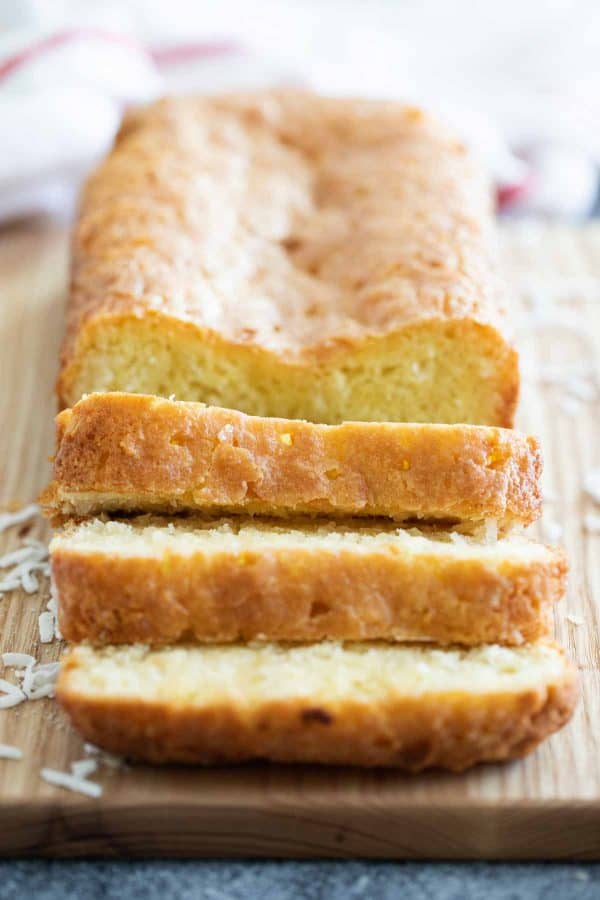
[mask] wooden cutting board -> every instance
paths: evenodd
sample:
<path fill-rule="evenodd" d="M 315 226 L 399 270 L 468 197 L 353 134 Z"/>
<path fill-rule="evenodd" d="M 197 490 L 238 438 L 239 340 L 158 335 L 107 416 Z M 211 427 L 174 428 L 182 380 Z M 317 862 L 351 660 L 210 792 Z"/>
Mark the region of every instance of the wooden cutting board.
<path fill-rule="evenodd" d="M 586 367 L 593 371 L 600 346 L 600 226 L 594 225 L 579 230 L 528 225 L 504 226 L 501 245 L 517 299 L 511 314 L 520 333 L 525 381 L 520 425 L 542 436 L 546 461 L 547 533 L 560 526 L 573 565 L 568 598 L 557 613 L 557 635 L 580 665 L 583 699 L 571 724 L 526 760 L 509 765 L 480 767 L 460 777 L 437 773 L 415 778 L 388 772 L 262 766 L 206 770 L 102 767 L 96 779 L 105 790 L 97 801 L 45 784 L 38 773 L 43 766 L 66 770 L 71 762 L 84 756 L 82 744 L 51 700 L 30 701 L 0 713 L 0 741 L 22 748 L 22 761 L 0 760 L 0 851 L 4 854 L 139 856 L 210 856 L 508 858 L 600 858 L 600 735 L 599 610 L 593 596 L 600 597 L 600 536 L 584 532 L 583 515 L 595 506 L 583 493 L 584 476 L 600 464 L 600 405 Z M 0 231 L 0 507 L 32 501 L 48 480 L 55 407 L 53 392 L 67 273 L 66 232 L 40 220 Z M 61 644 L 39 645 L 36 619 L 49 598 L 46 584 L 38 597 L 17 591 L 0 601 L 0 649 L 30 652 L 43 662 L 59 658 Z M 18 528 L 0 534 L 0 555 L 19 544 Z M 571 379 L 568 395 L 564 374 L 582 368 L 587 389 Z M 47 527 L 38 519 L 30 535 L 47 538 Z M 572 393 L 595 393 L 587 402 L 573 401 Z"/>

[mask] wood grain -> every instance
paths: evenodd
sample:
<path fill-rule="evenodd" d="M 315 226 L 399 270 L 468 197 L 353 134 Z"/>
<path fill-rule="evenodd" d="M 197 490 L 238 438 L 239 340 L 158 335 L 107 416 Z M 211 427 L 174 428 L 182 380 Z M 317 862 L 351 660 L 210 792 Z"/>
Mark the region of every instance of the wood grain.
<path fill-rule="evenodd" d="M 51 700 L 28 702 L 0 713 L 0 742 L 19 745 L 25 753 L 22 761 L 0 760 L 0 853 L 68 856 L 275 856 L 292 857 L 600 858 L 600 724 L 599 609 L 593 598 L 600 595 L 599 537 L 583 531 L 583 514 L 596 508 L 581 490 L 584 474 L 600 466 L 600 433 L 597 400 L 583 404 L 574 416 L 565 411 L 560 387 L 540 383 L 540 372 L 550 364 L 594 364 L 600 343 L 600 227 L 594 225 L 578 230 L 527 225 L 504 227 L 501 246 L 517 290 L 512 316 L 520 337 L 526 375 L 519 425 L 541 436 L 546 460 L 545 486 L 557 499 L 547 504 L 546 519 L 561 524 L 573 567 L 568 597 L 557 613 L 557 633 L 580 666 L 584 696 L 572 723 L 525 761 L 505 766 L 483 766 L 461 777 L 435 773 L 415 778 L 384 772 L 260 766 L 211 770 L 130 768 L 122 770 L 102 768 L 97 779 L 105 788 L 101 800 L 91 800 L 44 783 L 38 775 L 41 765 L 63 769 L 84 755 L 82 745 Z M 64 231 L 41 220 L 0 232 L 0 507 L 32 501 L 48 479 L 55 403 L 53 393 L 67 271 L 67 241 Z M 1 648 L 31 652 L 44 661 L 58 658 L 60 644 L 38 645 L 37 617 L 47 600 L 47 586 L 37 597 L 15 592 L 0 601 Z M 549 326 L 532 328 L 527 313 L 540 297 L 553 312 Z M 0 554 L 18 544 L 17 528 L 0 535 Z M 46 536 L 45 525 L 36 521 L 31 535 Z M 578 627 L 567 620 L 567 613 L 585 619 Z"/>

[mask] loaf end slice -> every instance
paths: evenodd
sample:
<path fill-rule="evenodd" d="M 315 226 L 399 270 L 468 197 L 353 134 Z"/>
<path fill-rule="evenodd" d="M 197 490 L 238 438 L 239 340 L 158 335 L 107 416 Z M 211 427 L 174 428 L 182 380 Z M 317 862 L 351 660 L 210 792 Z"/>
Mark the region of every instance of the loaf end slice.
<path fill-rule="evenodd" d="M 523 756 L 570 719 L 578 694 L 576 673 L 559 649 L 545 642 L 515 649 L 492 646 L 463 650 L 375 644 L 343 645 L 326 643 L 303 646 L 265 645 L 151 650 L 143 646 L 95 649 L 82 645 L 72 650 L 63 663 L 57 689 L 58 700 L 83 738 L 113 752 L 150 763 L 220 764 L 263 759 L 274 761 L 396 767 L 414 772 L 437 766 L 459 772 L 477 763 L 497 761 Z"/>

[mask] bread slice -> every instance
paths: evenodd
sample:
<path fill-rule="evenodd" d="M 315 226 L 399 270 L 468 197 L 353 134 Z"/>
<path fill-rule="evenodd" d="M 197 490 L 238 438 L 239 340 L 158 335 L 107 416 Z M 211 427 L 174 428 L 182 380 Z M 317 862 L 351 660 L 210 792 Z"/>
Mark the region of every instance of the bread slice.
<path fill-rule="evenodd" d="M 277 515 L 306 514 L 388 516 L 398 520 L 413 518 L 478 521 L 493 517 L 501 527 L 530 522 L 540 515 L 541 452 L 537 440 L 514 431 L 482 426 L 387 423 L 346 423 L 332 427 L 300 421 L 251 417 L 235 411 L 138 395 L 114 393 L 89 395 L 57 418 L 57 443 L 53 484 L 42 500 L 54 515 L 85 515 L 122 510 L 166 512 L 193 510 Z"/>
<path fill-rule="evenodd" d="M 346 420 L 415 421 L 512 425 L 519 384 L 517 354 L 504 334 L 504 291 L 497 274 L 489 184 L 463 145 L 420 110 L 389 102 L 322 98 L 306 92 L 284 91 L 213 97 L 170 98 L 128 116 L 111 154 L 86 186 L 76 231 L 67 327 L 58 391 L 63 406 L 72 405 L 87 392 L 121 390 L 197 400 L 254 414 L 336 423 Z"/>
<path fill-rule="evenodd" d="M 189 641 L 231 642 L 259 639 L 291 641 L 388 639 L 473 644 L 488 642 L 519 644 L 550 633 L 553 604 L 565 593 L 566 563 L 564 553 L 515 535 L 489 543 L 474 537 L 429 528 L 404 530 L 385 523 L 317 523 L 253 520 L 240 517 L 214 522 L 198 519 L 161 520 L 144 517 L 127 521 L 91 520 L 69 526 L 50 543 L 52 573 L 59 602 L 61 631 L 67 640 L 100 643 L 134 643 L 162 644 Z"/>
<path fill-rule="evenodd" d="M 324 643 L 292 647 L 283 645 L 148 648 L 141 645 L 95 649 L 85 645 L 76 647 L 62 664 L 57 691 L 58 699 L 84 738 L 108 750 L 151 763 L 236 763 L 254 759 L 367 766 L 392 766 L 413 771 L 435 766 L 460 771 L 479 762 L 521 757 L 570 719 L 577 697 L 576 672 L 556 646 L 540 642 L 515 649 L 490 646 L 461 650 L 401 645 Z"/>

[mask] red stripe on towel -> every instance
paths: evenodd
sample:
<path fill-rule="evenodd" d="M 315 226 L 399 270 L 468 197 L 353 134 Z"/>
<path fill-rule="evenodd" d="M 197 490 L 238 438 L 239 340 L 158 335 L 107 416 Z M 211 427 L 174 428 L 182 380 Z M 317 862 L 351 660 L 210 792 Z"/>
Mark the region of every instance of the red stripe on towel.
<path fill-rule="evenodd" d="M 142 45 L 127 36 L 98 29 L 72 29 L 54 34 L 40 40 L 17 52 L 0 63 L 0 81 L 29 62 L 60 46 L 80 40 L 94 39 L 110 43 L 116 43 L 127 46 L 141 53 L 147 53 Z"/>

